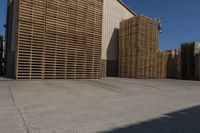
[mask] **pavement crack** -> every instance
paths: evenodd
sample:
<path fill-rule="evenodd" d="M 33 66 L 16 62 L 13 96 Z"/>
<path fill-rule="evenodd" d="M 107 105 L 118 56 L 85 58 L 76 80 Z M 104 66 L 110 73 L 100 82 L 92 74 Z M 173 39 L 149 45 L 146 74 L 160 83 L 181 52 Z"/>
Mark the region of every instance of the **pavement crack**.
<path fill-rule="evenodd" d="M 12 101 L 14 105 L 17 109 L 18 113 L 20 114 L 20 118 L 21 118 L 24 126 L 26 130 L 26 133 L 30 133 L 28 128 L 28 124 L 27 126 L 25 119 L 21 110 L 19 106 L 16 104 L 15 100 L 12 90 L 13 89 L 9 86 L 8 85 L 9 90 L 12 100 Z"/>
<path fill-rule="evenodd" d="M 22 113 L 22 112 L 18 106 L 17 105 L 17 109 L 19 113 L 25 127 L 26 131 L 26 133 L 30 133 L 28 127 L 28 125 L 27 125 L 24 117 Z"/>
<path fill-rule="evenodd" d="M 10 86 L 8 86 L 9 90 L 12 100 L 12 101 L 14 104 L 15 105 L 16 105 L 14 96 Z"/>

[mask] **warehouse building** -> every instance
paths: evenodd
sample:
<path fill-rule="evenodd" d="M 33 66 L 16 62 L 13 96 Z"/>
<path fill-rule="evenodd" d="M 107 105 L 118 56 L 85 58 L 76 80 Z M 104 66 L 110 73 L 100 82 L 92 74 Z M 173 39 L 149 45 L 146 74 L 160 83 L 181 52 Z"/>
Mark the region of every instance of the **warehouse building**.
<path fill-rule="evenodd" d="M 189 43 L 183 43 L 181 46 L 181 78 L 185 80 L 200 80 L 200 66 L 199 68 L 200 61 L 199 57 L 200 51 L 200 43 L 195 42 L 191 42 Z"/>
<path fill-rule="evenodd" d="M 18 79 L 95 79 L 101 77 L 101 63 L 102 41 L 103 0 L 59 0 L 55 1 L 49 0 L 9 0 L 8 3 L 7 30 L 6 36 L 7 44 L 6 71 L 8 76 Z"/>
<path fill-rule="evenodd" d="M 102 76 L 118 76 L 118 71 L 119 53 L 119 25 L 120 21 L 136 16 L 136 13 L 127 7 L 125 3 L 124 4 L 122 0 L 104 0 L 103 15 L 103 21 L 102 48 Z"/>

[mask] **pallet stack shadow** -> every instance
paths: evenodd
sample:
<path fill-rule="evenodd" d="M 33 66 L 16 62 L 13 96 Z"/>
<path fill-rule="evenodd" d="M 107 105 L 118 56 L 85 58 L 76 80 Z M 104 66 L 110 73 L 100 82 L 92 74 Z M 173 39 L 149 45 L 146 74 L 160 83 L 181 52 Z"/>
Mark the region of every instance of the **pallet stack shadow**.
<path fill-rule="evenodd" d="M 158 41 L 158 33 L 159 35 L 158 25 L 157 21 L 154 20 L 150 18 L 143 16 L 138 16 L 122 21 L 120 24 L 120 28 L 119 57 L 119 76 L 121 77 L 134 78 L 146 78 L 144 79 L 153 78 L 159 78 L 161 74 L 158 74 L 157 63 L 157 55 L 159 50 Z"/>
<path fill-rule="evenodd" d="M 182 44 L 181 49 L 181 78 L 185 80 L 199 80 L 199 71 L 200 73 L 199 65 L 200 61 L 199 63 L 200 58 L 199 60 L 200 47 L 200 43 L 197 43 L 193 42 L 191 43 L 186 43 Z"/>
<path fill-rule="evenodd" d="M 19 0 L 19 22 L 17 43 L 16 64 L 16 73 L 15 75 L 16 79 L 93 79 L 100 78 L 101 74 L 101 49 L 102 27 L 102 16 L 103 0 L 38 0 Z"/>

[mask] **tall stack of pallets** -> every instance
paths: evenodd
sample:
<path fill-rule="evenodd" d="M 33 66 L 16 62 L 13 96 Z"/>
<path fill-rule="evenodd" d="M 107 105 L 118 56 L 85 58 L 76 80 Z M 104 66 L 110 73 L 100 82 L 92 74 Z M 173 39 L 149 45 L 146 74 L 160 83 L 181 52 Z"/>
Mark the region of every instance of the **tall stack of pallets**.
<path fill-rule="evenodd" d="M 102 59 L 101 62 L 101 77 L 106 77 L 107 75 L 107 70 L 106 65 L 107 67 L 107 61 L 104 59 Z"/>
<path fill-rule="evenodd" d="M 157 21 L 147 17 L 143 16 L 140 15 L 121 22 L 120 24 L 119 55 L 119 76 L 121 77 L 138 78 L 158 78 L 157 71 L 157 53 L 159 49 L 158 44 L 158 36 L 159 32 L 158 27 L 158 23 Z"/>
<path fill-rule="evenodd" d="M 159 49 L 158 40 L 159 34 L 158 23 L 157 21 L 147 17 L 143 16 L 136 16 L 138 17 L 131 18 L 127 20 L 122 21 L 120 24 L 120 40 L 119 45 L 120 43 L 119 54 L 119 76 L 121 77 L 136 78 L 142 78 L 149 79 L 147 78 L 157 79 L 176 78 L 180 78 L 180 50 L 176 50 L 160 51 Z"/>
<path fill-rule="evenodd" d="M 166 64 L 167 60 L 167 55 L 165 51 L 160 51 L 158 52 L 157 53 L 156 69 L 156 74 L 158 79 L 165 79 L 166 77 L 166 66 L 167 62 Z"/>
<path fill-rule="evenodd" d="M 19 23 L 18 32 L 16 74 L 16 79 L 87 79 L 91 79 L 100 78 L 101 74 L 101 48 L 102 26 L 102 12 L 103 0 L 33 0 L 19 0 Z"/>
<path fill-rule="evenodd" d="M 200 43 L 197 43 L 194 42 L 190 43 L 186 43 L 182 44 L 181 49 L 181 78 L 185 80 L 196 80 L 198 79 L 199 71 L 198 66 L 199 62 L 197 61 L 199 61 L 198 57 L 199 59 L 200 47 Z"/>
<path fill-rule="evenodd" d="M 181 64 L 180 59 L 181 61 L 180 54 L 180 50 L 178 49 L 174 50 L 170 50 L 162 51 L 157 52 L 157 62 L 156 66 L 157 64 L 156 70 L 157 74 L 157 78 L 162 79 L 179 79 L 180 77 L 180 62 Z"/>
<path fill-rule="evenodd" d="M 200 80 L 200 43 L 196 43 L 195 48 L 195 78 L 196 80 Z"/>
<path fill-rule="evenodd" d="M 2 67 L 3 59 L 3 38 L 4 37 L 0 36 L 0 75 L 4 74 L 3 73 L 3 65 Z"/>
<path fill-rule="evenodd" d="M 177 64 L 176 66 L 177 68 L 177 79 L 181 79 L 181 50 L 179 47 L 177 50 L 176 48 L 175 60 Z"/>
<path fill-rule="evenodd" d="M 196 80 L 200 80 L 200 52 L 198 54 L 197 52 L 195 59 L 196 65 L 196 69 L 195 72 L 196 70 L 195 74 L 195 78 Z"/>
<path fill-rule="evenodd" d="M 180 62 L 181 64 L 180 59 L 181 59 L 180 57 L 181 53 L 180 55 L 180 50 L 178 49 L 174 50 L 169 50 L 165 51 L 166 53 L 167 58 L 166 61 L 166 78 L 175 79 L 179 79 L 180 77 Z"/>

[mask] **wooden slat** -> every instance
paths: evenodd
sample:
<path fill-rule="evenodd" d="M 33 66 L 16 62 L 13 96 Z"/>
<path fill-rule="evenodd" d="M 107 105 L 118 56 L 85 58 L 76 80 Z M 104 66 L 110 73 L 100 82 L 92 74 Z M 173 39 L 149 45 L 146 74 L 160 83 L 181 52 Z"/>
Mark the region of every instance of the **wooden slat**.
<path fill-rule="evenodd" d="M 120 52 L 119 61 L 119 76 L 121 77 L 138 78 L 158 78 L 157 73 L 156 67 L 157 61 L 157 54 L 156 54 L 159 49 L 158 44 L 158 35 L 157 22 L 154 20 L 144 16 L 137 16 L 121 22 L 120 25 L 120 41 L 119 54 Z"/>
<path fill-rule="evenodd" d="M 101 77 L 101 47 L 102 25 L 102 14 L 103 0 L 58 0 L 54 1 L 50 0 L 20 0 L 19 17 L 18 47 L 17 64 L 17 68 L 16 79 L 66 79 L 70 78 L 75 79 L 83 79 L 87 78 L 92 79 Z"/>

